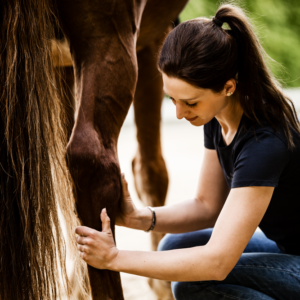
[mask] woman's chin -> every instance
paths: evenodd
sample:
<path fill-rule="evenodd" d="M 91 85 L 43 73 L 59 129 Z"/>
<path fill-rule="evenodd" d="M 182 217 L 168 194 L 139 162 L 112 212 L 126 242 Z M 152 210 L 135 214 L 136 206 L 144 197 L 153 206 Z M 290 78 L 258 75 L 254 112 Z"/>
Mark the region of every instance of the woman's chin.
<path fill-rule="evenodd" d="M 190 122 L 190 124 L 197 127 L 201 126 L 205 124 L 203 121 L 203 120 L 196 118 L 198 119 L 192 122 Z"/>
<path fill-rule="evenodd" d="M 190 124 L 197 127 L 201 126 L 205 124 L 205 121 L 201 118 L 198 116 L 197 119 L 196 118 L 193 122 L 189 122 L 192 123 Z"/>

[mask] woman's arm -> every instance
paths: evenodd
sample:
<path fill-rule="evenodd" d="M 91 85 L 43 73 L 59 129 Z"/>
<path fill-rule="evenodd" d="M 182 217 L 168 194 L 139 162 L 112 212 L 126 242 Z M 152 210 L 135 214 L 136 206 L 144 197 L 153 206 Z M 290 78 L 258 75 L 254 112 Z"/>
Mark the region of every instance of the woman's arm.
<path fill-rule="evenodd" d="M 134 274 L 147 277 L 172 281 L 192 281 L 215 280 L 222 280 L 226 277 L 236 264 L 261 220 L 270 202 L 275 187 L 245 187 L 232 189 L 215 225 L 210 241 L 204 246 L 200 246 L 191 248 L 157 252 L 133 251 L 118 250 L 115 246 L 110 227 L 109 219 L 103 211 L 101 217 L 103 224 L 103 231 L 99 232 L 86 227 L 78 227 L 75 232 L 82 236 L 77 238 L 78 247 L 80 255 L 87 263 L 96 268 L 107 269 Z"/>
<path fill-rule="evenodd" d="M 155 207 L 156 217 L 156 224 L 153 231 L 169 233 L 179 233 L 193 231 L 211 227 L 213 227 L 229 193 L 229 188 L 225 180 L 217 155 L 216 150 L 205 149 L 196 195 L 194 199 L 183 201 L 175 204 L 159 207 Z M 148 230 L 152 222 L 152 213 L 148 208 L 144 208 L 137 211 L 130 220 L 130 222 L 127 227 L 135 229 Z"/>

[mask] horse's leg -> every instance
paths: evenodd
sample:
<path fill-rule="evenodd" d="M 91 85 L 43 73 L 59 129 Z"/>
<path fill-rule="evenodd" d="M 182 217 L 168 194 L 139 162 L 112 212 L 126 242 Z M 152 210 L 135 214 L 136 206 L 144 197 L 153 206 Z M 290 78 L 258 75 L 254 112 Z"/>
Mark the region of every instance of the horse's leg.
<path fill-rule="evenodd" d="M 139 70 L 138 81 L 134 101 L 135 120 L 137 128 L 137 133 L 138 147 L 136 155 L 132 162 L 132 167 L 135 180 L 135 186 L 139 197 L 145 205 L 158 206 L 164 205 L 168 186 L 168 175 L 163 157 L 162 156 L 160 137 L 161 106 L 163 97 L 162 82 L 161 75 L 157 69 L 156 62 L 157 44 L 155 42 L 137 53 Z M 156 250 L 158 243 L 164 234 L 151 232 L 152 250 Z"/>
<path fill-rule="evenodd" d="M 64 0 L 59 3 L 60 16 L 65 33 L 70 42 L 70 46 L 75 69 L 76 102 L 78 102 L 77 115 L 74 128 L 67 149 L 70 171 L 76 185 L 76 196 L 78 213 L 84 225 L 101 230 L 100 212 L 105 206 L 111 221 L 112 230 L 114 234 L 115 217 L 121 195 L 120 173 L 117 152 L 117 142 L 119 133 L 134 95 L 137 79 L 137 63 L 135 49 L 137 34 L 142 12 L 145 5 L 144 1 L 78 1 Z M 119 273 L 106 270 L 100 270 L 88 267 L 93 299 L 111 299 L 116 300 L 123 299 L 122 290 Z"/>
<path fill-rule="evenodd" d="M 160 137 L 161 106 L 163 97 L 161 73 L 157 70 L 156 59 L 159 43 L 155 42 L 137 53 L 139 70 L 138 81 L 134 100 L 135 120 L 137 127 L 137 132 L 138 146 L 137 153 L 132 163 L 136 189 L 140 198 L 145 205 L 158 206 L 164 205 L 168 186 L 168 176 L 164 160 L 162 156 Z M 149 283 L 151 287 L 160 299 L 168 300 L 173 298 L 170 287 L 170 283 L 164 281 L 149 279 Z M 164 234 L 152 232 L 151 239 L 152 249 L 156 250 L 159 241 Z"/>

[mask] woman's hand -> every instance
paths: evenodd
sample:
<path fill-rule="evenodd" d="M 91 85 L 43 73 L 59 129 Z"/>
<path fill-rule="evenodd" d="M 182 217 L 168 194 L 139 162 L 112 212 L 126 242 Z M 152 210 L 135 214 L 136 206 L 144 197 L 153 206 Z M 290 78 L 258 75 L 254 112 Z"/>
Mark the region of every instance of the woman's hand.
<path fill-rule="evenodd" d="M 75 229 L 75 233 L 79 235 L 76 239 L 80 257 L 86 262 L 90 265 L 95 268 L 102 269 L 110 269 L 114 261 L 118 255 L 119 251 L 116 247 L 111 229 L 110 220 L 108 216 L 105 207 L 101 212 L 100 216 L 102 223 L 102 230 L 101 232 L 85 226 L 80 226 Z"/>
<path fill-rule="evenodd" d="M 128 185 L 124 175 L 122 172 L 121 176 L 121 180 L 123 193 L 123 197 L 121 201 L 120 208 L 120 209 L 117 213 L 116 217 L 115 224 L 121 226 L 130 227 L 132 220 L 137 218 L 138 210 L 134 204 L 129 193 L 128 189 Z"/>

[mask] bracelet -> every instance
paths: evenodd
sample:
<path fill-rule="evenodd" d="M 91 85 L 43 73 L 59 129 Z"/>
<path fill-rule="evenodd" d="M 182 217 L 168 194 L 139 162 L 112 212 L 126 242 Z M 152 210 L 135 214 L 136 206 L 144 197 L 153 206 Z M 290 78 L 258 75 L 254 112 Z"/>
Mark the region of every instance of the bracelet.
<path fill-rule="evenodd" d="M 148 206 L 146 207 L 152 211 L 152 223 L 149 229 L 146 231 L 144 232 L 148 232 L 152 230 L 153 230 L 156 223 L 156 216 L 154 208 L 150 207 L 152 206 Z"/>

